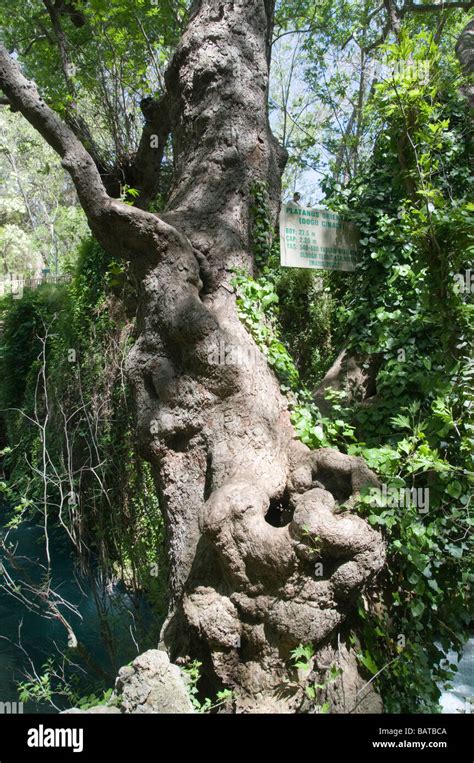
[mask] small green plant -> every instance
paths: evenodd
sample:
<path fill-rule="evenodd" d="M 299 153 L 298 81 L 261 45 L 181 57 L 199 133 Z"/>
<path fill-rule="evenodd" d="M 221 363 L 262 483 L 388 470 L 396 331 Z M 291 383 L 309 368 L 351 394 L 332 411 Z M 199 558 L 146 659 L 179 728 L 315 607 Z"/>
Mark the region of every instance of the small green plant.
<path fill-rule="evenodd" d="M 77 707 L 82 710 L 86 710 L 96 706 L 117 703 L 117 698 L 112 699 L 113 689 L 98 690 L 85 695 L 81 694 L 76 675 L 68 676 L 64 670 L 55 662 L 54 658 L 50 658 L 43 664 L 41 673 L 35 673 L 26 680 L 18 683 L 19 698 L 22 703 L 31 702 L 40 708 L 47 704 L 58 710 L 64 709 L 64 703 L 69 707 Z"/>
<path fill-rule="evenodd" d="M 314 534 L 307 526 L 302 526 L 302 536 L 307 540 L 307 544 L 311 546 L 314 558 L 320 557 L 321 551 L 321 540 L 320 536 Z"/>
<path fill-rule="evenodd" d="M 327 673 L 323 683 L 318 683 L 316 682 L 310 685 L 305 688 L 306 695 L 311 701 L 315 703 L 315 710 L 320 714 L 326 714 L 330 712 L 331 704 L 328 700 L 320 704 L 316 703 L 318 692 L 325 691 L 331 684 L 335 682 L 342 673 L 342 669 L 332 664 Z"/>
<path fill-rule="evenodd" d="M 38 704 L 44 703 L 49 705 L 52 701 L 55 693 L 51 683 L 52 679 L 52 664 L 49 660 L 43 667 L 44 672 L 33 679 L 18 683 L 19 697 L 20 701 L 24 703 L 31 702 Z"/>
<path fill-rule="evenodd" d="M 306 697 L 310 700 L 316 712 L 324 715 L 330 711 L 330 702 L 326 701 L 320 704 L 317 703 L 318 694 L 326 690 L 331 684 L 335 682 L 342 673 L 342 669 L 332 664 L 326 673 L 323 682 L 313 682 L 306 685 L 304 689 Z M 290 655 L 295 668 L 305 673 L 310 674 L 313 669 L 314 664 L 315 650 L 311 643 L 306 645 L 300 645 L 291 651 Z"/>
<path fill-rule="evenodd" d="M 311 670 L 315 653 L 312 643 L 306 645 L 300 645 L 291 651 L 290 656 L 294 663 L 294 667 L 299 670 Z"/>
<path fill-rule="evenodd" d="M 188 691 L 192 704 L 198 713 L 209 713 L 214 710 L 223 705 L 231 700 L 233 695 L 231 690 L 225 689 L 218 692 L 215 700 L 206 697 L 202 702 L 199 698 L 198 684 L 201 676 L 201 672 L 202 662 L 195 660 L 181 668 L 186 678 Z"/>
<path fill-rule="evenodd" d="M 90 694 L 86 696 L 82 697 L 77 701 L 76 706 L 82 711 L 95 707 L 109 704 L 113 693 L 113 689 L 111 688 L 107 690 L 102 692 L 102 696 L 98 696 L 95 694 Z"/>
<path fill-rule="evenodd" d="M 120 200 L 124 203 L 128 205 L 133 206 L 133 205 L 140 194 L 139 190 L 124 184 L 122 187 L 122 191 L 120 196 Z"/>

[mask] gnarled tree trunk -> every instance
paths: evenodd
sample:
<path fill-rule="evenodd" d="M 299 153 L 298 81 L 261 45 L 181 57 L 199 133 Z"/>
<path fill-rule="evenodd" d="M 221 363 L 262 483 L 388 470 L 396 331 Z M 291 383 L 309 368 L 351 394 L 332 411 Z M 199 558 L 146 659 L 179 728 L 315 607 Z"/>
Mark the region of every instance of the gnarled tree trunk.
<path fill-rule="evenodd" d="M 374 478 L 363 462 L 331 450 L 312 451 L 295 440 L 284 397 L 270 368 L 239 321 L 231 281 L 233 267 L 253 269 L 251 245 L 251 186 L 256 181 L 266 181 L 276 219 L 284 155 L 270 131 L 267 113 L 268 69 L 273 7 L 271 0 L 201 0 L 194 5 L 188 25 L 167 73 L 168 113 L 174 147 L 174 180 L 167 211 L 159 217 L 108 198 L 91 159 L 73 134 L 49 110 L 6 54 L 0 56 L 0 84 L 9 99 L 60 153 L 73 178 L 94 234 L 105 248 L 130 259 L 140 286 L 138 339 L 128 358 L 128 373 L 135 390 L 140 451 L 153 465 L 168 532 L 171 606 L 161 637 L 173 660 L 189 656 L 203 661 L 208 691 L 225 685 L 234 690 L 236 711 L 297 709 L 302 694 L 290 692 L 290 651 L 300 643 L 314 644 L 317 668 L 339 661 L 344 672 L 333 694 L 336 710 L 352 709 L 363 682 L 357 673 L 353 656 L 334 641 L 356 595 L 381 567 L 384 559 L 383 540 L 362 519 L 348 512 L 338 513 L 338 507 Z"/>
<path fill-rule="evenodd" d="M 240 706 L 250 706 L 273 695 L 287 673 L 290 650 L 302 642 L 323 643 L 342 621 L 348 598 L 380 567 L 383 557 L 379 538 L 360 518 L 334 516 L 335 500 L 345 500 L 370 475 L 361 462 L 328 452 L 311 453 L 295 440 L 284 401 L 274 376 L 238 319 L 231 281 L 233 267 L 253 268 L 250 238 L 251 185 L 264 179 L 276 214 L 284 156 L 271 133 L 267 116 L 268 56 L 272 3 L 245 2 L 201 2 L 197 7 L 167 75 L 175 162 L 175 178 L 168 209 L 163 219 L 185 235 L 189 245 L 169 248 L 157 264 L 140 273 L 143 293 L 140 315 L 140 338 L 129 359 L 128 369 L 137 390 L 140 440 L 145 456 L 154 464 L 169 532 L 171 609 L 162 637 L 172 656 L 196 655 L 223 684 L 236 688 Z M 294 515 L 290 524 L 279 528 L 267 522 L 280 506 Z M 324 572 L 320 580 L 313 573 L 319 556 L 311 546 L 311 533 L 319 538 Z"/>

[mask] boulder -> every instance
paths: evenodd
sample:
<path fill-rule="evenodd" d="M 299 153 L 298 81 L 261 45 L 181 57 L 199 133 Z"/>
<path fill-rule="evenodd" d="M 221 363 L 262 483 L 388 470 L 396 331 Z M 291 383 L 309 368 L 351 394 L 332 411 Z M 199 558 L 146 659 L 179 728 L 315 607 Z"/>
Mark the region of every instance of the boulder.
<path fill-rule="evenodd" d="M 118 703 L 122 713 L 193 713 L 194 709 L 190 700 L 185 678 L 178 666 L 171 663 L 165 651 L 158 650 L 149 650 L 136 658 L 131 665 L 120 669 L 116 683 L 116 693 L 119 699 Z"/>
<path fill-rule="evenodd" d="M 93 707 L 86 710 L 76 707 L 63 711 L 64 714 L 93 713 L 101 714 L 184 713 L 193 713 L 194 709 L 188 692 L 186 678 L 178 667 L 170 662 L 166 652 L 159 650 L 150 650 L 138 656 L 129 666 L 122 667 L 119 671 L 114 694 L 109 703 Z"/>

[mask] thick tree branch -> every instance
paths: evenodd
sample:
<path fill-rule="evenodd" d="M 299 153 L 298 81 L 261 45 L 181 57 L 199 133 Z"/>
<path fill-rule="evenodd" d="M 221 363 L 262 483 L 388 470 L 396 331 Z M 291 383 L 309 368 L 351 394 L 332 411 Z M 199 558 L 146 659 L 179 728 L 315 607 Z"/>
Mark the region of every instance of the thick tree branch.
<path fill-rule="evenodd" d="M 135 159 L 130 169 L 130 184 L 141 192 L 136 204 L 144 210 L 156 196 L 159 190 L 160 172 L 164 152 L 171 127 L 170 123 L 168 98 L 166 94 L 159 99 L 143 98 L 140 104 L 141 109 L 146 121 L 142 133 L 140 142 Z"/>
<path fill-rule="evenodd" d="M 45 6 L 50 18 L 59 51 L 62 70 L 68 92 L 72 97 L 75 92 L 75 87 L 71 75 L 71 64 L 68 51 L 68 43 L 61 24 L 58 7 L 50 0 L 42 0 Z"/>
<path fill-rule="evenodd" d="M 400 31 L 400 14 L 396 5 L 393 0 L 384 0 L 384 4 L 390 29 L 394 32 L 395 36 L 398 38 Z"/>
<path fill-rule="evenodd" d="M 153 241 L 159 233 L 169 234 L 173 229 L 153 215 L 110 198 L 107 193 L 96 165 L 91 156 L 74 133 L 44 101 L 39 94 L 35 84 L 24 77 L 18 65 L 9 55 L 4 46 L 0 45 L 0 86 L 13 108 L 21 112 L 26 119 L 42 136 L 61 158 L 63 167 L 69 172 L 76 188 L 80 202 L 86 214 L 92 231 L 101 244 L 107 249 L 128 257 L 136 250 L 143 251 L 143 235 Z"/>
<path fill-rule="evenodd" d="M 63 0 L 56 0 L 56 6 L 58 6 L 61 14 L 68 15 L 74 25 L 78 28 L 82 27 L 86 22 L 85 18 L 81 10 L 77 6 L 76 2 L 63 2 Z"/>
<path fill-rule="evenodd" d="M 10 103 L 20 112 L 61 157 L 63 165 L 70 173 L 75 185 L 82 205 L 87 214 L 95 214 L 107 201 L 108 197 L 95 164 L 89 154 L 70 128 L 64 124 L 55 112 L 47 106 L 40 96 L 35 85 L 24 77 L 18 66 L 9 55 L 4 47 L 0 45 L 0 85 Z"/>

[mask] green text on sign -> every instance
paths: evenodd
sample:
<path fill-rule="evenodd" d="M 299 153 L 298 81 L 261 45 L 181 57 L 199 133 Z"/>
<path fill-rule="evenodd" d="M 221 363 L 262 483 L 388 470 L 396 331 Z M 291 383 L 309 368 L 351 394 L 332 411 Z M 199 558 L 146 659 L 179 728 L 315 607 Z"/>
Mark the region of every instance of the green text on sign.
<path fill-rule="evenodd" d="M 280 239 L 281 265 L 287 267 L 295 267 L 350 271 L 355 269 L 358 240 L 358 232 L 355 226 L 346 222 L 336 213 L 320 208 L 305 209 L 297 203 L 283 205 L 280 216 Z"/>

